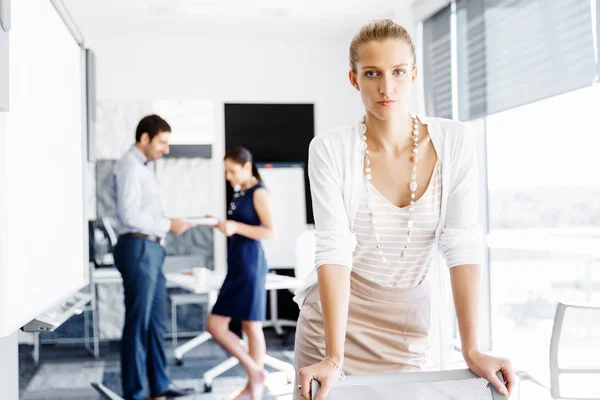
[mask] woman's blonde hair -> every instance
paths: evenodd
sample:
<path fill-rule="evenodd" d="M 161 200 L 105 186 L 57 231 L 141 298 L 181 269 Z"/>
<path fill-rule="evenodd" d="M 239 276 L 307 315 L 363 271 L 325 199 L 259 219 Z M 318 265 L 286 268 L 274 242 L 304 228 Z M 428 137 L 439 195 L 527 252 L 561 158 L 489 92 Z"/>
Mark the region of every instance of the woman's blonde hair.
<path fill-rule="evenodd" d="M 354 37 L 350 45 L 349 58 L 351 70 L 356 74 L 357 72 L 356 62 L 358 61 L 358 53 L 361 46 L 372 41 L 382 42 L 386 40 L 392 40 L 399 39 L 404 41 L 410 48 L 413 58 L 413 65 L 416 65 L 416 60 L 415 49 L 411 37 L 405 28 L 389 19 L 376 19 L 365 25 L 361 29 Z"/>

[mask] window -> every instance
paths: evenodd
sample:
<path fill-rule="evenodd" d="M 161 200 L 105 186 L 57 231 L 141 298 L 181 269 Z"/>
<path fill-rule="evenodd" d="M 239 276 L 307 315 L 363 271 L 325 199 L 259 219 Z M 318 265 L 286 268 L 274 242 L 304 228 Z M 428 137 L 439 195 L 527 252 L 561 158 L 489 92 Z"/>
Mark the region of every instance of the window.
<path fill-rule="evenodd" d="M 488 243 L 490 247 L 493 343 L 495 351 L 511 358 L 514 364 L 538 376 L 548 376 L 548 352 L 555 309 L 557 301 L 584 303 L 600 300 L 600 256 L 598 249 L 600 230 L 600 181 L 597 176 L 600 166 L 597 150 L 600 146 L 600 121 L 594 109 L 600 100 L 600 87 L 593 86 L 492 115 L 487 117 L 487 154 L 489 193 L 490 231 Z"/>
<path fill-rule="evenodd" d="M 600 301 L 600 251 L 595 238 L 600 238 L 600 181 L 596 176 L 600 162 L 596 154 L 600 144 L 600 123 L 596 109 L 600 101 L 600 88 L 592 85 L 598 78 L 598 30 L 600 11 L 596 0 L 456 0 L 423 23 L 423 44 L 426 108 L 428 115 L 451 118 L 454 97 L 458 118 L 470 126 L 478 139 L 482 193 L 481 221 L 488 231 L 488 252 L 490 264 L 485 272 L 480 336 L 491 335 L 494 352 L 511 358 L 516 367 L 543 377 L 548 375 L 548 349 L 556 303 L 560 300 L 584 303 Z M 454 329 L 456 344 L 459 330 Z M 456 85 L 452 85 L 452 76 L 456 76 Z"/>

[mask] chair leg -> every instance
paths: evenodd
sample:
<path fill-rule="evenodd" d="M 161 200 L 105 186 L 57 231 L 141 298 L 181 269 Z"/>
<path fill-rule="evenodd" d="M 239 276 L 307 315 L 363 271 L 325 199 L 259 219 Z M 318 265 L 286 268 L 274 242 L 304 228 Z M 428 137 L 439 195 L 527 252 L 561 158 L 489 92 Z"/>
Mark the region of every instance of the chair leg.
<path fill-rule="evenodd" d="M 515 376 L 519 379 L 518 386 L 518 399 L 520 400 L 521 396 L 521 386 L 522 382 L 526 380 L 531 382 L 536 385 L 549 391 L 550 393 L 550 389 L 548 388 L 536 379 L 531 375 L 525 371 L 515 371 Z"/>
<path fill-rule="evenodd" d="M 177 346 L 177 306 L 173 301 L 171 304 L 171 313 L 172 333 L 172 344 L 174 350 Z"/>

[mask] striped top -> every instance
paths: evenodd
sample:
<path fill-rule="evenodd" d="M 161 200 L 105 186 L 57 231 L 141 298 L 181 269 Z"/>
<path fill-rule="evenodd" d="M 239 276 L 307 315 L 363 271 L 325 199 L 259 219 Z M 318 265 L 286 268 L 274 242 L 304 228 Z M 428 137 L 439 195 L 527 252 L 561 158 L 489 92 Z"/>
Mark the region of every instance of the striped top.
<path fill-rule="evenodd" d="M 374 212 L 376 219 L 381 249 L 388 262 L 384 266 L 378 253 L 367 206 L 367 190 L 363 184 L 354 227 L 357 243 L 353 256 L 353 271 L 372 282 L 385 287 L 402 288 L 413 288 L 422 283 L 425 278 L 436 255 L 436 232 L 440 219 L 442 183 L 441 166 L 439 160 L 435 166 L 431 179 L 425 192 L 415 203 L 415 210 L 413 216 L 414 225 L 412 229 L 411 241 L 403 259 L 400 255 L 406 243 L 407 233 L 407 224 L 409 217 L 408 207 L 398 207 L 390 202 L 374 188 L 371 182 L 367 181 L 370 186 L 370 194 L 375 207 Z"/>

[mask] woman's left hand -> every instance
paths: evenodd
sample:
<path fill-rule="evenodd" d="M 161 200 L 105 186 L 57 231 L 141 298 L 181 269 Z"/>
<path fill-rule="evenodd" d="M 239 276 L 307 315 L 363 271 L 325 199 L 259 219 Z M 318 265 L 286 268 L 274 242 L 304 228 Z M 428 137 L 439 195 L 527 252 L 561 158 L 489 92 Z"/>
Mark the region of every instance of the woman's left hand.
<path fill-rule="evenodd" d="M 229 237 L 237 233 L 237 222 L 235 221 L 230 220 L 226 220 L 224 221 L 220 221 L 216 227 L 218 229 L 224 234 L 228 237 Z"/>
<path fill-rule="evenodd" d="M 512 366 L 509 360 L 505 358 L 500 358 L 485 354 L 479 351 L 475 351 L 470 354 L 465 356 L 465 359 L 469 368 L 477 375 L 489 381 L 496 389 L 501 394 L 508 397 L 512 393 L 515 382 Z M 504 382 L 501 381 L 496 374 L 499 370 L 501 372 Z"/>

